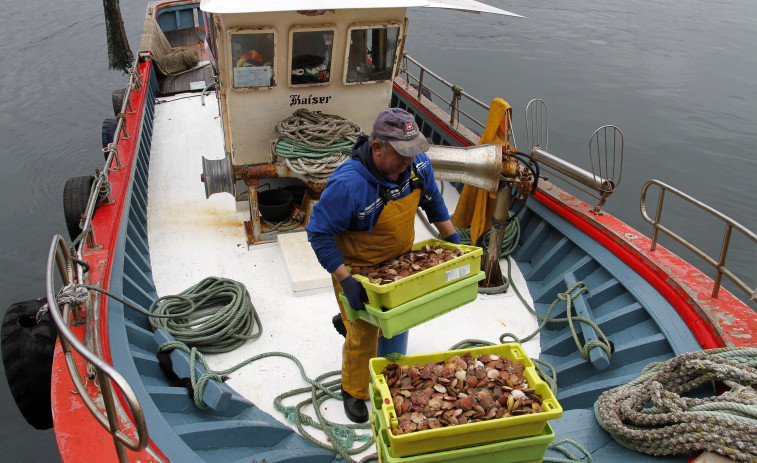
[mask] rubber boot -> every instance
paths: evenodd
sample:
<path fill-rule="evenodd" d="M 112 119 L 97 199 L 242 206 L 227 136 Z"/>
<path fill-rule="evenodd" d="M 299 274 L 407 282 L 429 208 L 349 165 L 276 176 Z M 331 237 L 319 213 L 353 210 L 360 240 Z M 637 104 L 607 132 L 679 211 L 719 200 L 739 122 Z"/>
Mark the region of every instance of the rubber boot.
<path fill-rule="evenodd" d="M 410 331 L 405 331 L 390 338 L 386 338 L 381 335 L 378 340 L 377 357 L 384 357 L 393 354 L 398 354 L 405 355 L 407 350 L 408 335 Z"/>
<path fill-rule="evenodd" d="M 365 401 L 353 397 L 342 388 L 341 392 L 343 400 L 343 404 L 345 413 L 350 420 L 356 423 L 363 423 L 368 421 L 368 413 Z"/>
<path fill-rule="evenodd" d="M 332 323 L 337 332 L 344 337 L 346 337 L 347 331 L 341 316 L 339 313 L 332 317 Z"/>

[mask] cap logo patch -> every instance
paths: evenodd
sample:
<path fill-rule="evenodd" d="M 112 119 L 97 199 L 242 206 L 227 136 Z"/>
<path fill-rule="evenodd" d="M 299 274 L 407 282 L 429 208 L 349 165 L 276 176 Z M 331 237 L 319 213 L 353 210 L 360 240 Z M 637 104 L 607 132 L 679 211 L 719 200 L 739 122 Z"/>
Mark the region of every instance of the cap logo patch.
<path fill-rule="evenodd" d="M 412 122 L 406 124 L 406 137 L 412 136 L 416 134 L 416 131 Z"/>

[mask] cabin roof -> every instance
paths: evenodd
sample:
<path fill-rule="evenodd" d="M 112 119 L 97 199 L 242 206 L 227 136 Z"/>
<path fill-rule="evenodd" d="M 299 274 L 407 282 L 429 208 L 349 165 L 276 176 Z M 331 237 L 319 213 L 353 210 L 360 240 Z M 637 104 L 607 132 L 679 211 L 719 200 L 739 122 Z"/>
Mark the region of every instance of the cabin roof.
<path fill-rule="evenodd" d="M 407 8 L 414 7 L 440 8 L 480 13 L 483 12 L 510 16 L 523 17 L 520 15 L 473 0 L 280 0 L 276 2 L 265 2 L 257 0 L 201 0 L 201 10 L 211 13 L 227 14 L 232 13 L 255 13 L 293 11 L 313 11 L 343 9 Z"/>

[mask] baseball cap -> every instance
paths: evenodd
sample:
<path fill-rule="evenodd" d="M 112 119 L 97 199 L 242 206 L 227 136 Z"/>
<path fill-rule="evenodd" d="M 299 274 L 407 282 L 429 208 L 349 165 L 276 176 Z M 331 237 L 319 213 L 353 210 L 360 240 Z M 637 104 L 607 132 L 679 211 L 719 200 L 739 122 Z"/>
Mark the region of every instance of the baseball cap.
<path fill-rule="evenodd" d="M 426 152 L 429 148 L 429 143 L 419 130 L 413 115 L 403 109 L 397 108 L 389 108 L 380 112 L 374 121 L 372 137 L 375 139 L 386 140 L 400 154 L 407 157 L 411 157 Z"/>

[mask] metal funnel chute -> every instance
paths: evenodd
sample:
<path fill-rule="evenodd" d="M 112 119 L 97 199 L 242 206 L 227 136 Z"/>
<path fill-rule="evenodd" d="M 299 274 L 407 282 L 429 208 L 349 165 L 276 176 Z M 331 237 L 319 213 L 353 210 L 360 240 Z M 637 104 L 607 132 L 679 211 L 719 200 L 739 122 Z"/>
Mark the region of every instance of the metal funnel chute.
<path fill-rule="evenodd" d="M 502 146 L 500 142 L 490 144 L 462 147 L 440 146 L 432 145 L 427 152 L 434 170 L 434 176 L 436 180 L 443 181 L 457 182 L 470 185 L 493 193 L 497 191 L 502 169 Z"/>

